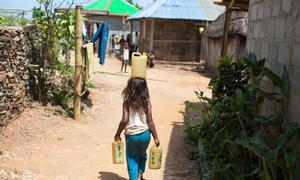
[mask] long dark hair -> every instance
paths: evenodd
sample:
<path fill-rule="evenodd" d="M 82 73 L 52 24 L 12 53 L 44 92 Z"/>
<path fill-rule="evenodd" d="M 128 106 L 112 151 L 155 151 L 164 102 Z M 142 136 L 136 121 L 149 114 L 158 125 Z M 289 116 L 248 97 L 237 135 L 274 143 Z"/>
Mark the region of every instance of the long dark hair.
<path fill-rule="evenodd" d="M 124 103 L 130 108 L 137 110 L 142 108 L 143 110 L 147 110 L 149 99 L 149 93 L 146 80 L 142 78 L 130 78 L 128 81 L 126 88 L 123 90 L 122 95 Z"/>

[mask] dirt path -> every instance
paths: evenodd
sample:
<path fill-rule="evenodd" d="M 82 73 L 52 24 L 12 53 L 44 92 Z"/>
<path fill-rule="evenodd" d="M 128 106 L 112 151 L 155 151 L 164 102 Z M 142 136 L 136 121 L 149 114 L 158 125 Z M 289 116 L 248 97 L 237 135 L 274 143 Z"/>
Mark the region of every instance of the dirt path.
<path fill-rule="evenodd" d="M 120 62 L 114 59 L 108 61 L 104 66 L 96 65 L 93 81 L 97 88 L 91 90 L 90 100 L 86 102 L 89 107 L 85 109 L 80 122 L 76 122 L 68 118 L 64 118 L 64 120 L 56 120 L 57 116 L 47 112 L 46 110 L 39 110 L 40 112 L 31 113 L 30 111 L 38 111 L 33 109 L 28 111 L 24 116 L 28 116 L 41 122 L 45 121 L 40 116 L 47 116 L 48 128 L 40 128 L 42 134 L 38 137 L 33 137 L 29 140 L 19 141 L 17 140 L 22 137 L 17 137 L 15 142 L 0 143 L 0 177 L 11 176 L 18 173 L 20 179 L 70 179 L 78 180 L 95 179 L 112 180 L 127 179 L 126 165 L 116 165 L 112 164 L 111 155 L 111 144 L 116 129 L 121 116 L 121 107 L 122 101 L 120 95 L 128 80 L 129 74 L 119 74 Z M 183 119 L 180 111 L 183 111 L 183 102 L 186 100 L 197 100 L 193 92 L 198 89 L 208 93 L 207 86 L 209 79 L 193 72 L 169 70 L 156 68 L 148 70 L 148 82 L 153 108 L 153 115 L 164 152 L 163 157 L 163 168 L 155 171 L 147 169 L 145 175 L 146 180 L 196 180 L 198 172 L 197 165 L 191 162 L 187 159 L 188 147 L 184 139 L 184 128 Z M 22 118 L 11 124 L 17 124 Z M 49 118 L 52 122 L 49 124 Z"/>

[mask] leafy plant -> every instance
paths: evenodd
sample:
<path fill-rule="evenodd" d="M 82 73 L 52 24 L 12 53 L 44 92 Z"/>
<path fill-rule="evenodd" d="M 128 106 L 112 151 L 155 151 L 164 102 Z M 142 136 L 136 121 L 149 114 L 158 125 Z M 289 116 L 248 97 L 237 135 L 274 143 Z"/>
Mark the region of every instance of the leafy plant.
<path fill-rule="evenodd" d="M 39 92 L 33 93 L 34 95 L 38 94 L 38 99 L 44 106 L 49 102 L 60 105 L 64 107 L 66 106 L 67 102 L 72 96 L 72 89 L 73 83 L 71 79 L 73 78 L 74 71 L 70 64 L 70 51 L 75 47 L 75 18 L 73 14 L 69 13 L 61 14 L 54 11 L 54 0 L 37 0 L 41 6 L 37 8 L 33 8 L 33 24 L 35 28 L 28 36 L 32 44 L 34 55 L 31 62 L 33 68 L 30 69 L 30 76 L 31 78 L 30 83 L 34 90 Z M 60 3 L 63 4 L 64 0 Z M 62 56 L 59 56 L 61 52 Z"/>
<path fill-rule="evenodd" d="M 58 20 L 57 23 L 58 30 L 57 34 L 59 39 L 59 45 L 62 52 L 62 54 L 65 58 L 65 62 L 66 61 L 68 65 L 71 59 L 70 51 L 75 48 L 75 23 L 76 25 L 75 19 L 75 15 L 69 12 L 67 13 L 57 13 L 56 15 Z"/>
<path fill-rule="evenodd" d="M 54 103 L 59 105 L 66 106 L 68 102 L 72 96 L 72 94 L 66 90 L 62 89 L 59 88 L 61 87 L 55 86 L 51 88 L 51 91 L 49 91 L 49 96 L 51 96 L 53 100 Z"/>
<path fill-rule="evenodd" d="M 212 93 L 217 96 L 227 95 L 228 96 L 232 95 L 238 87 L 243 87 L 248 81 L 249 77 L 249 73 L 247 67 L 247 65 L 240 58 L 238 61 L 234 62 L 232 57 L 227 55 L 223 56 L 220 61 L 218 65 L 218 72 L 217 76 L 213 77 L 209 83 L 209 87 L 212 89 Z"/>
<path fill-rule="evenodd" d="M 189 137 L 199 137 L 202 144 L 205 155 L 211 165 L 212 170 L 208 176 L 206 175 L 210 179 L 291 179 L 296 178 L 299 173 L 300 167 L 299 163 L 300 157 L 299 145 L 295 143 L 300 141 L 300 128 L 298 124 L 289 122 L 285 117 L 285 103 L 288 96 L 289 88 L 288 72 L 284 69 L 280 77 L 268 68 L 264 66 L 266 60 L 257 60 L 255 54 L 251 53 L 247 53 L 245 57 L 241 58 L 234 62 L 231 57 L 226 56 L 221 59 L 218 68 L 218 75 L 212 79 L 209 85 L 214 94 L 214 98 L 205 97 L 202 92 L 196 92 L 196 94 L 201 101 L 209 104 L 208 109 L 203 112 L 201 124 L 186 130 Z M 264 112 L 261 107 L 266 104 L 272 108 L 272 111 Z M 273 88 L 266 88 L 268 83 Z"/>
<path fill-rule="evenodd" d="M 87 81 L 87 85 L 86 83 L 87 88 L 96 88 L 96 85 L 93 83 L 89 81 Z"/>

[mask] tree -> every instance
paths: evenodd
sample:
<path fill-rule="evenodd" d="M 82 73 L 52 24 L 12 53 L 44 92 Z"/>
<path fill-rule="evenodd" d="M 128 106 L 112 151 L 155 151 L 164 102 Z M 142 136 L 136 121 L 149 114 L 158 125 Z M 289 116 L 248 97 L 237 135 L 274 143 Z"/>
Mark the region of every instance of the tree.
<path fill-rule="evenodd" d="M 127 0 L 128 3 L 134 6 L 138 9 L 141 10 L 142 8 L 142 6 L 141 6 L 137 3 L 134 4 L 133 0 Z"/>

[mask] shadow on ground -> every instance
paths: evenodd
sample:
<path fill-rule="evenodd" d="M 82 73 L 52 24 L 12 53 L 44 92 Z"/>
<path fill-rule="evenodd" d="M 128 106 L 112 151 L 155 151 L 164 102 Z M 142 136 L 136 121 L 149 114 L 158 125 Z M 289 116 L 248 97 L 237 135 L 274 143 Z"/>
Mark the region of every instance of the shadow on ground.
<path fill-rule="evenodd" d="M 87 98 L 83 98 L 82 101 L 82 103 L 86 105 L 87 107 L 92 108 L 94 105 L 92 101 L 88 96 Z"/>
<path fill-rule="evenodd" d="M 172 125 L 173 126 L 169 144 L 169 150 L 166 155 L 165 169 L 163 177 L 163 180 L 198 180 L 199 178 L 199 165 L 195 162 L 188 159 L 189 152 L 190 152 L 192 148 L 191 145 L 189 145 L 185 135 L 184 131 L 186 128 L 186 126 L 184 122 L 178 122 L 174 121 L 173 120 Z"/>
<path fill-rule="evenodd" d="M 105 180 L 127 180 L 126 178 L 122 177 L 121 177 L 117 174 L 109 172 L 105 172 L 101 171 L 100 170 L 98 179 Z"/>

